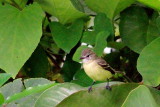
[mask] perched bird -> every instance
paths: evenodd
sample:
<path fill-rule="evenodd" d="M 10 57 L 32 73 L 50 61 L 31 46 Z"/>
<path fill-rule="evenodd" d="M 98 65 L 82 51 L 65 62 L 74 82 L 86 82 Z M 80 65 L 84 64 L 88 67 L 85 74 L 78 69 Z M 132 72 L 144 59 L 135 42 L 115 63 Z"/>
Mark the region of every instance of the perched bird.
<path fill-rule="evenodd" d="M 93 79 L 93 83 L 92 83 L 88 90 L 89 92 L 92 91 L 92 85 L 95 85 L 93 84 L 97 81 L 107 81 L 106 89 L 111 90 L 111 87 L 109 85 L 109 80 L 113 75 L 114 72 L 115 74 L 115 70 L 109 66 L 108 62 L 107 64 L 105 60 L 97 56 L 91 49 L 87 48 L 88 49 L 84 49 L 82 52 L 80 59 L 82 59 L 83 66 L 84 70 L 88 76 L 92 79 Z"/>

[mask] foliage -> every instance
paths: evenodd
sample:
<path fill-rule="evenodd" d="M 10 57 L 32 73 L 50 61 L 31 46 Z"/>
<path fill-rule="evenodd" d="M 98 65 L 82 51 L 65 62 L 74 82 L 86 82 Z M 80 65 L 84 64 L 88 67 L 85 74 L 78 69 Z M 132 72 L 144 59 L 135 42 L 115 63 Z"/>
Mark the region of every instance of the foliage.
<path fill-rule="evenodd" d="M 108 106 L 113 107 L 160 107 L 160 73 L 159 69 L 160 65 L 160 47 L 159 49 L 160 41 L 160 0 L 154 0 L 151 1 L 147 0 L 0 0 L 0 47 L 0 105 L 10 107 L 10 106 L 21 107 L 51 107 L 55 106 L 60 107 L 79 107 L 83 105 L 86 107 L 97 107 L 101 104 L 102 107 Z M 113 79 L 109 82 L 112 88 L 111 91 L 105 89 L 106 82 L 97 82 L 93 87 L 93 92 L 88 93 L 87 87 L 92 84 L 93 80 L 86 75 L 83 69 L 81 69 L 80 58 L 82 50 L 91 46 L 97 55 L 104 58 L 110 66 L 119 71 L 123 72 L 123 75 L 118 73 L 115 74 Z M 107 54 L 103 52 L 105 47 L 110 47 L 112 51 Z M 84 43 L 87 45 L 82 45 Z"/>

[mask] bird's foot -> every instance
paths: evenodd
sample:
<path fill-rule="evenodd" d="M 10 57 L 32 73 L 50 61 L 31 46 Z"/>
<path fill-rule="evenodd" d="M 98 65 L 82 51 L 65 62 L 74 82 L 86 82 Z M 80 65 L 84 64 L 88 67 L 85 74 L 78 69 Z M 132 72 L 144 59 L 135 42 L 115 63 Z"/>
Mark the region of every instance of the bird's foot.
<path fill-rule="evenodd" d="M 88 89 L 88 93 L 92 92 L 92 87 L 89 87 Z"/>
<path fill-rule="evenodd" d="M 113 89 L 111 87 L 107 85 L 106 88 L 107 90 L 111 91 Z"/>

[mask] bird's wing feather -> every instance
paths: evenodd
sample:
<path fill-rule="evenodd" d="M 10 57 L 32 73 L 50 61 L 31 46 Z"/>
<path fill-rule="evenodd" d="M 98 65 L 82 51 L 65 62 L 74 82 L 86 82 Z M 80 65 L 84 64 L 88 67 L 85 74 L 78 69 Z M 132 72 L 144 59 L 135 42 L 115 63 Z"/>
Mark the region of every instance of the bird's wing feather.
<path fill-rule="evenodd" d="M 115 74 L 115 70 L 103 59 L 102 58 L 98 58 L 96 61 L 98 65 L 99 65 L 104 69 L 109 71 L 113 74 Z"/>

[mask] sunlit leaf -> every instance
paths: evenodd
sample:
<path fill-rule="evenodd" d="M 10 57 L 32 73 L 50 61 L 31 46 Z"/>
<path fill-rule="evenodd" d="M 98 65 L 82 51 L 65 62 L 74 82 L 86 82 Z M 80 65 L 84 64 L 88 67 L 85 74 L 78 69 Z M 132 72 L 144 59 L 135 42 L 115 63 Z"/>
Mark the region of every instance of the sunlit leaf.
<path fill-rule="evenodd" d="M 78 85 L 70 83 L 66 83 L 64 84 L 60 84 L 53 87 L 45 91 L 39 98 L 36 102 L 35 107 L 53 107 L 60 103 L 61 101 L 70 95 L 76 92 L 81 89 L 82 89 L 82 87 Z"/>
<path fill-rule="evenodd" d="M 6 73 L 0 73 L 0 88 L 11 76 L 11 75 Z"/>
<path fill-rule="evenodd" d="M 11 96 L 8 98 L 7 99 L 5 102 L 6 103 L 10 103 L 11 102 L 19 99 L 30 95 L 33 94 L 41 92 L 55 85 L 58 85 L 55 83 L 49 83 L 51 84 L 42 85 L 34 87 L 30 87 L 19 93 L 15 94 L 12 96 Z"/>
<path fill-rule="evenodd" d="M 38 4 L 34 3 L 34 4 L 28 6 L 21 11 L 10 5 L 7 5 L 7 4 L 3 6 L 0 5 L 0 13 L 2 16 L 0 19 L 0 44 L 1 48 L 0 49 L 0 68 L 1 68 L 8 73 L 12 75 L 12 76 L 14 79 L 16 75 L 20 69 L 31 55 L 33 51 L 34 51 L 38 44 L 41 36 L 42 34 L 42 21 L 43 15 L 44 15 L 42 10 Z"/>
<path fill-rule="evenodd" d="M 136 1 L 134 0 L 93 0 L 95 1 L 91 0 L 85 0 L 86 4 L 93 10 L 96 12 L 98 12 L 105 13 L 108 17 L 112 19 L 113 17 L 129 6 Z"/>
<path fill-rule="evenodd" d="M 52 82 L 44 78 L 31 78 L 29 79 L 25 79 L 24 82 L 25 88 L 33 87 L 37 86 L 51 83 Z"/>
<path fill-rule="evenodd" d="M 24 89 L 24 87 L 22 83 L 21 79 L 17 79 L 12 82 L 6 84 L 2 87 L 0 89 L 0 94 L 1 92 L 6 100 L 8 97 L 20 92 Z"/>
<path fill-rule="evenodd" d="M 54 16 L 57 17 L 62 24 L 70 23 L 79 18 L 87 16 L 85 14 L 79 11 L 75 8 L 74 7 L 71 2 L 70 0 L 34 0 L 39 3 L 45 11 Z"/>
<path fill-rule="evenodd" d="M 4 103 L 4 98 L 2 94 L 0 92 L 0 105 Z"/>
<path fill-rule="evenodd" d="M 160 49 L 159 44 L 160 46 L 160 38 L 158 38 L 152 42 L 144 48 L 140 54 L 139 59 L 138 57 L 137 68 L 138 70 L 141 75 L 142 75 L 144 84 L 155 86 L 158 86 L 160 83 L 160 73 L 158 67 L 159 69 L 160 63 L 160 54 L 159 56 Z"/>
<path fill-rule="evenodd" d="M 141 2 L 141 3 L 146 5 L 150 7 L 159 11 L 160 11 L 160 1 L 158 0 L 136 0 L 140 2 Z"/>
<path fill-rule="evenodd" d="M 71 95 L 65 99 L 59 104 L 58 105 L 57 107 L 64 107 L 66 105 L 70 105 L 70 107 L 75 107 L 81 105 L 85 106 L 86 107 L 100 107 L 98 106 L 107 107 L 120 107 L 125 100 L 130 91 L 137 87 L 139 85 L 135 84 L 123 84 L 119 85 L 116 85 L 112 86 L 112 91 L 106 90 L 105 87 L 106 86 L 94 88 L 92 92 L 88 93 L 87 88 L 86 90 L 82 90 L 75 93 Z"/>
<path fill-rule="evenodd" d="M 136 107 L 134 106 L 139 107 L 157 107 L 160 105 L 158 104 L 157 104 L 155 99 L 152 95 L 152 94 L 149 89 L 145 86 L 141 85 L 142 86 L 139 86 L 130 92 L 122 106 L 123 107 Z M 159 96 L 156 97 L 160 98 L 160 93 Z M 158 100 L 157 102 L 159 103 Z M 154 92 L 155 94 L 155 91 Z"/>

